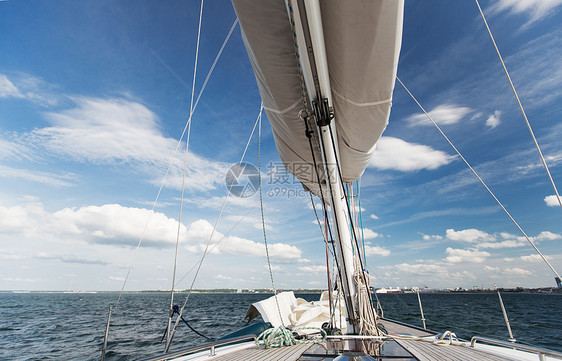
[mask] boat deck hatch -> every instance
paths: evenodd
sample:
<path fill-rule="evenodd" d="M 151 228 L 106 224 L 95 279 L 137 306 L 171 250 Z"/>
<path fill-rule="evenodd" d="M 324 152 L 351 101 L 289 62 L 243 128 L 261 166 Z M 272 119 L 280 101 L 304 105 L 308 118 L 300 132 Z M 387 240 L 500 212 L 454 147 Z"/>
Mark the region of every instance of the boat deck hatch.
<path fill-rule="evenodd" d="M 355 352 L 369 355 L 376 360 L 399 360 L 403 361 L 416 360 L 407 350 L 394 341 L 377 342 L 370 340 L 342 340 L 334 341 L 330 340 L 324 343 L 313 345 L 303 353 L 298 360 L 305 361 L 317 361 L 322 360 L 329 361 L 334 359 L 343 353 L 348 352 Z"/>

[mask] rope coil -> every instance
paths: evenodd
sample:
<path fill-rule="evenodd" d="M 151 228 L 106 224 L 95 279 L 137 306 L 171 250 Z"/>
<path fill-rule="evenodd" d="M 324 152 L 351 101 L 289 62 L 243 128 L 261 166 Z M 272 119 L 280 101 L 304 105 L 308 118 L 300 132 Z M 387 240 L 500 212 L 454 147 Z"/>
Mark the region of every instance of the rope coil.
<path fill-rule="evenodd" d="M 261 340 L 266 349 L 273 348 L 296 345 L 298 343 L 317 343 L 324 342 L 328 336 L 323 329 L 314 327 L 300 327 L 290 330 L 282 326 L 271 328 L 266 330 L 259 335 L 256 340 L 256 344 L 260 345 Z M 305 330 L 307 329 L 320 331 L 320 338 L 316 337 L 313 339 L 307 337 L 313 337 L 312 335 L 304 336 L 300 339 L 295 337 L 296 331 L 301 330 Z"/>

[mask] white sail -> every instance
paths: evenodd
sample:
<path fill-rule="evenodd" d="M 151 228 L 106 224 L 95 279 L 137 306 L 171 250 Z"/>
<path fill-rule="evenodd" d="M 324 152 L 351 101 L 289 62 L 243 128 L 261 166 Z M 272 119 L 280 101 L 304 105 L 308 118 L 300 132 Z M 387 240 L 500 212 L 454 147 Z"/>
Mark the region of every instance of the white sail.
<path fill-rule="evenodd" d="M 369 163 L 377 142 L 388 123 L 402 34 L 403 1 L 392 0 L 360 1 L 322 0 L 320 4 L 325 44 L 335 116 L 335 123 L 342 176 L 346 183 L 360 178 Z M 234 0 L 235 9 L 241 25 L 247 50 L 253 67 L 267 114 L 271 124 L 278 152 L 285 166 L 309 189 L 318 190 L 316 175 L 311 172 L 312 157 L 308 140 L 305 134 L 305 123 L 297 116 L 304 107 L 303 86 L 299 73 L 292 27 L 285 0 L 268 1 Z M 321 155 L 317 152 L 316 161 L 321 161 Z"/>

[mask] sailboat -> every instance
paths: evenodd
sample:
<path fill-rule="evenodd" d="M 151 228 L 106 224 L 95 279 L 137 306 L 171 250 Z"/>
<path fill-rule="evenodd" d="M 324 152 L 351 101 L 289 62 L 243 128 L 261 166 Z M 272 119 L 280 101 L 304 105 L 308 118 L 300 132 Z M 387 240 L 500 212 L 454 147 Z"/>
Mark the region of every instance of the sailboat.
<path fill-rule="evenodd" d="M 547 360 L 562 359 L 562 354 L 549 350 L 475 336 L 470 340 L 461 340 L 449 331 L 440 334 L 421 328 L 386 319 L 377 314 L 361 249 L 351 203 L 352 193 L 346 185 L 359 179 L 371 160 L 377 143 L 388 123 L 400 54 L 404 3 L 400 0 L 349 2 L 337 0 L 305 0 L 269 1 L 233 0 L 234 6 L 263 103 L 262 107 L 271 125 L 278 153 L 287 170 L 297 177 L 304 189 L 320 201 L 324 223 L 323 237 L 337 264 L 330 287 L 317 302 L 308 302 L 296 298 L 292 292 L 277 293 L 268 299 L 250 305 L 247 316 L 250 320 L 260 314 L 264 321 L 207 344 L 188 349 L 168 352 L 183 311 L 171 307 L 166 337 L 166 353 L 148 360 L 385 360 Z"/>

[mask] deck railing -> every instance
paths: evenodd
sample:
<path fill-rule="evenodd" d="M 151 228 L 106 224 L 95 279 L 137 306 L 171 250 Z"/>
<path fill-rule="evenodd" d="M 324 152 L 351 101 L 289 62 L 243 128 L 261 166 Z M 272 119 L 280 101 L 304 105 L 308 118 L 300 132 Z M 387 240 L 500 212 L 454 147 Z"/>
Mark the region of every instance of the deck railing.
<path fill-rule="evenodd" d="M 562 360 L 562 353 L 531 346 L 524 345 L 510 342 L 506 341 L 497 340 L 478 336 L 476 336 L 471 339 L 470 347 L 475 347 L 476 342 L 479 341 L 489 344 L 497 345 L 502 346 L 513 349 L 530 352 L 538 354 L 540 361 L 545 361 L 545 356 L 551 356 Z"/>
<path fill-rule="evenodd" d="M 215 356 L 215 347 L 245 342 L 247 341 L 256 340 L 256 335 L 245 335 L 247 336 L 242 336 L 224 340 L 207 343 L 197 346 L 158 356 L 140 360 L 141 361 L 163 361 L 178 357 L 187 355 L 208 349 L 210 352 L 210 356 Z"/>

